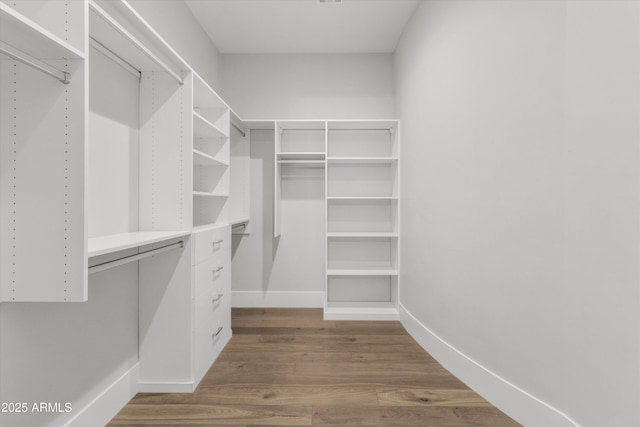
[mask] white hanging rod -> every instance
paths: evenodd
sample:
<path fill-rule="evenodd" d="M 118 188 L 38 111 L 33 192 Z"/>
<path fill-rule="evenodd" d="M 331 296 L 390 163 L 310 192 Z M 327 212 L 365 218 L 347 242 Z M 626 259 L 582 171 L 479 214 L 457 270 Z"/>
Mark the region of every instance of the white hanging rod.
<path fill-rule="evenodd" d="M 105 11 L 93 1 L 89 1 L 89 7 L 104 21 L 132 44 L 152 61 L 160 67 L 181 85 L 185 84 L 184 83 L 183 79 L 167 65 L 145 46 L 119 23 Z"/>
<path fill-rule="evenodd" d="M 0 53 L 31 67 L 52 77 L 64 84 L 69 84 L 71 75 L 67 72 L 59 70 L 32 56 L 13 47 L 5 42 L 0 41 Z"/>
<path fill-rule="evenodd" d="M 127 256 L 110 261 L 95 265 L 88 268 L 88 275 L 132 262 L 175 249 L 182 248 L 184 247 L 183 241 L 179 241 L 162 247 L 141 252 L 133 255 Z"/>
<path fill-rule="evenodd" d="M 231 125 L 244 137 L 246 137 L 246 134 L 244 130 L 237 125 L 232 121 L 231 120 Z"/>
<path fill-rule="evenodd" d="M 109 58 L 131 74 L 140 80 L 142 74 L 140 70 L 139 70 L 112 51 L 106 47 L 94 38 L 90 36 L 89 41 L 90 46 L 94 48 Z"/>

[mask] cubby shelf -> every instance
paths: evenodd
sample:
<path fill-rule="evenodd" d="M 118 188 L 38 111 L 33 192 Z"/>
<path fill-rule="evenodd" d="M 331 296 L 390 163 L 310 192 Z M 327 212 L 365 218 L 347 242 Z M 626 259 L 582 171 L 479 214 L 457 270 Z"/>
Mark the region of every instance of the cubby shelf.
<path fill-rule="evenodd" d="M 194 165 L 209 166 L 229 166 L 229 163 L 220 160 L 203 152 L 193 148 L 193 161 Z"/>
<path fill-rule="evenodd" d="M 337 164 L 337 163 L 346 164 L 384 164 L 393 163 L 398 161 L 398 157 L 327 157 L 327 162 Z"/>
<path fill-rule="evenodd" d="M 324 316 L 325 320 L 358 320 L 374 318 L 381 320 L 397 320 L 398 316 L 398 311 L 394 304 L 390 303 L 368 303 L 364 306 L 351 303 L 341 303 L 329 302 L 324 311 Z"/>
<path fill-rule="evenodd" d="M 341 121 L 327 123 L 326 160 L 326 295 L 324 318 L 328 320 L 398 320 L 397 306 L 399 253 L 398 249 L 399 233 L 398 217 L 399 170 L 397 121 Z"/>
<path fill-rule="evenodd" d="M 5 4 L 0 1 L 0 40 L 17 49 L 39 59 L 84 59 L 85 55 L 77 49 L 65 41 L 54 35 L 42 27 Z"/>
<path fill-rule="evenodd" d="M 293 165 L 297 164 L 318 165 L 322 166 L 326 165 L 324 160 L 278 160 L 278 164 L 293 164 Z"/>
<path fill-rule="evenodd" d="M 223 193 L 206 192 L 200 191 L 193 191 L 193 195 L 199 197 L 209 197 L 226 198 L 230 195 Z"/>
<path fill-rule="evenodd" d="M 294 160 L 311 160 L 324 161 L 325 157 L 325 152 L 277 152 L 277 158 L 279 161 Z"/>
<path fill-rule="evenodd" d="M 328 195 L 327 200 L 398 200 L 398 196 L 329 196 Z"/>
<path fill-rule="evenodd" d="M 217 127 L 212 123 L 200 114 L 194 111 L 193 113 L 194 119 L 194 137 L 199 138 L 226 138 L 229 136 L 225 132 Z"/>
<path fill-rule="evenodd" d="M 398 274 L 397 269 L 390 269 L 370 268 L 372 269 L 364 268 L 357 269 L 327 269 L 327 276 L 397 276 Z"/>
<path fill-rule="evenodd" d="M 150 244 L 157 243 L 168 240 L 189 235 L 190 231 L 156 231 L 138 232 L 122 233 L 91 238 L 88 239 L 88 257 L 94 257 Z"/>
<path fill-rule="evenodd" d="M 327 232 L 327 237 L 330 238 L 398 238 L 398 233 L 394 232 Z"/>

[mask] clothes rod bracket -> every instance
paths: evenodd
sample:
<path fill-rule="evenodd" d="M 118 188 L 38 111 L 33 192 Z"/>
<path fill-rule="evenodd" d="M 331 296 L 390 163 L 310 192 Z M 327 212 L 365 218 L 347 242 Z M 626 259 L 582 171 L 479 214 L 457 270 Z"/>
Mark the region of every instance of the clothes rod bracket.
<path fill-rule="evenodd" d="M 88 272 L 89 275 L 115 267 L 146 258 L 155 255 L 175 249 L 184 248 L 184 241 L 180 241 L 175 243 L 141 252 L 102 263 L 89 267 Z"/>
<path fill-rule="evenodd" d="M 52 77 L 64 84 L 69 84 L 70 80 L 71 74 L 65 71 L 59 70 L 44 62 L 4 42 L 0 41 L 0 53 L 20 62 L 39 71 Z"/>

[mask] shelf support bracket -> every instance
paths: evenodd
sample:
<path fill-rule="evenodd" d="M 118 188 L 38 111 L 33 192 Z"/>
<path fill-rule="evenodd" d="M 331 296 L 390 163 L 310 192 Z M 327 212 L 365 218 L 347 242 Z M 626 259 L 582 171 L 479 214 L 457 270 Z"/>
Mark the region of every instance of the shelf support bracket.
<path fill-rule="evenodd" d="M 0 53 L 33 68 L 54 78 L 64 84 L 69 84 L 71 75 L 67 72 L 59 70 L 44 62 L 32 56 L 13 47 L 5 42 L 0 41 Z"/>

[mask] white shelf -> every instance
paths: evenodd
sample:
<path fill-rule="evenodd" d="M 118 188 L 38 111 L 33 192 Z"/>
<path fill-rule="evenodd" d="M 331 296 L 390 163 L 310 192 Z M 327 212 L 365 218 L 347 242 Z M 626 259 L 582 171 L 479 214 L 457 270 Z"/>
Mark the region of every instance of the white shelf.
<path fill-rule="evenodd" d="M 229 194 L 217 193 L 207 192 L 197 191 L 193 191 L 193 195 L 195 196 L 202 197 L 212 197 L 227 198 Z"/>
<path fill-rule="evenodd" d="M 398 196 L 329 196 L 328 195 L 327 200 L 398 200 Z"/>
<path fill-rule="evenodd" d="M 193 149 L 193 161 L 194 165 L 213 166 L 230 166 L 227 162 L 222 161 L 199 150 Z"/>
<path fill-rule="evenodd" d="M 80 51 L 74 47 L 16 11 L 4 3 L 0 2 L 0 40 L 38 59 L 84 59 L 85 55 Z"/>
<path fill-rule="evenodd" d="M 324 161 L 325 157 L 325 152 L 278 152 L 277 155 L 278 160 L 311 160 Z"/>
<path fill-rule="evenodd" d="M 151 231 L 149 232 L 134 232 L 117 234 L 91 238 L 88 239 L 88 258 L 116 252 L 123 250 L 160 242 L 189 235 L 191 231 Z"/>
<path fill-rule="evenodd" d="M 363 268 L 358 269 L 327 269 L 327 276 L 397 276 L 398 273 L 397 269 Z"/>
<path fill-rule="evenodd" d="M 328 157 L 327 160 L 329 163 L 352 164 L 384 164 L 393 163 L 398 161 L 398 157 Z"/>
<path fill-rule="evenodd" d="M 317 165 L 324 166 L 326 161 L 322 160 L 278 160 L 279 165 L 280 164 L 302 164 Z"/>
<path fill-rule="evenodd" d="M 398 233 L 394 232 L 327 232 L 327 237 L 330 238 L 398 238 Z"/>
<path fill-rule="evenodd" d="M 193 113 L 194 119 L 194 136 L 197 138 L 227 138 L 229 134 L 227 134 L 213 124 L 200 114 L 194 111 Z"/>
<path fill-rule="evenodd" d="M 350 302 L 346 303 L 342 302 L 327 302 L 327 306 L 324 311 L 324 320 L 398 320 L 399 316 L 397 308 L 391 302 L 375 303 L 371 302 L 367 303 L 362 303 Z"/>

